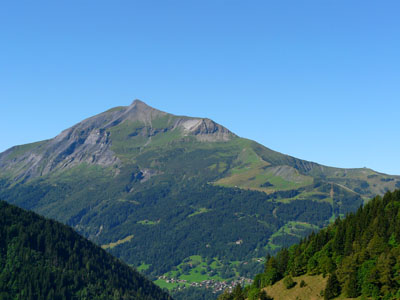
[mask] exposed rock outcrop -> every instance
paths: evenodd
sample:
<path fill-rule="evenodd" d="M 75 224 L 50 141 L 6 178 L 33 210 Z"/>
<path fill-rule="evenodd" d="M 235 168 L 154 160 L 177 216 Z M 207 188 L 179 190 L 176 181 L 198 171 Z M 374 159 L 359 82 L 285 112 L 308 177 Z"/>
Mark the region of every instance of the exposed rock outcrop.
<path fill-rule="evenodd" d="M 138 135 L 150 138 L 153 136 L 173 130 L 181 130 L 182 137 L 191 135 L 203 142 L 226 141 L 236 136 L 226 128 L 208 119 L 175 116 L 158 110 L 151 107 L 139 100 L 134 100 L 130 106 L 124 107 L 118 107 L 84 120 L 70 128 L 65 130 L 54 138 L 40 143 L 32 147 L 27 147 L 27 150 L 14 157 L 15 146 L 0 154 L 0 170 L 11 173 L 16 180 L 26 179 L 47 174 L 56 170 L 72 167 L 82 163 L 95 164 L 102 166 L 110 166 L 121 163 L 120 159 L 111 149 L 113 137 L 109 130 L 125 122 L 138 123 L 143 125 L 134 127 L 129 135 L 132 137 Z M 154 127 L 154 122 L 166 116 L 169 121 L 165 128 Z"/>

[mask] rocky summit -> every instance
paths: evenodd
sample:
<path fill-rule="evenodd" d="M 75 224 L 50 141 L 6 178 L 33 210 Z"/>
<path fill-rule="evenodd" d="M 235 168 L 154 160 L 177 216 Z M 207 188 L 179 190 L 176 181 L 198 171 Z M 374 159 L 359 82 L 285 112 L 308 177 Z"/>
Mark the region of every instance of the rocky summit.
<path fill-rule="evenodd" d="M 78 165 L 82 163 L 95 164 L 103 166 L 108 166 L 120 163 L 120 159 L 111 149 L 112 141 L 111 132 L 125 126 L 133 128 L 128 137 L 132 138 L 138 136 L 147 139 L 142 148 L 151 145 L 152 138 L 167 132 L 175 132 L 178 138 L 194 136 L 198 141 L 212 142 L 217 141 L 227 141 L 236 136 L 227 129 L 209 119 L 199 118 L 178 117 L 158 110 L 151 107 L 139 100 L 134 100 L 130 106 L 115 108 L 85 120 L 62 132 L 54 138 L 49 140 L 24 146 L 17 146 L 10 149 L 0 155 L 0 168 L 6 172 L 10 171 L 16 180 L 26 180 L 30 178 L 45 175 L 53 171 Z M 15 156 L 15 152 L 22 152 L 22 155 Z M 159 126 L 162 122 L 164 126 Z"/>

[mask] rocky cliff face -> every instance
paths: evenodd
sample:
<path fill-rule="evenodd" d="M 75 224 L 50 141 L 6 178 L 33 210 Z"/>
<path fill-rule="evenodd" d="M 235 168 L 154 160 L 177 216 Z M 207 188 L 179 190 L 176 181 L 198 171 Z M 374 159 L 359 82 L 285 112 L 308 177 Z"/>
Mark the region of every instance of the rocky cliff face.
<path fill-rule="evenodd" d="M 222 126 L 209 119 L 192 119 L 184 121 L 180 124 L 183 128 L 185 133 L 189 135 L 193 135 L 197 137 L 198 140 L 203 141 L 210 141 L 208 142 L 217 141 L 227 141 L 231 139 L 234 135 L 229 130 Z"/>
<path fill-rule="evenodd" d="M 175 116 L 155 109 L 136 99 L 130 106 L 115 108 L 85 120 L 62 132 L 54 138 L 31 146 L 29 145 L 14 147 L 0 154 L 0 169 L 5 173 L 10 173 L 17 180 L 30 178 L 47 174 L 55 170 L 71 167 L 82 163 L 95 164 L 103 166 L 109 166 L 121 163 L 118 157 L 111 149 L 113 139 L 109 130 L 126 122 L 142 124 L 138 127 L 132 128 L 130 136 L 139 135 L 149 138 L 155 135 L 174 130 L 180 130 L 182 136 L 194 136 L 199 141 L 206 142 L 227 141 L 236 136 L 227 129 L 209 119 L 183 117 Z M 169 125 L 164 128 L 154 128 L 153 123 L 161 118 L 170 118 Z M 20 153 L 19 155 L 14 155 L 17 149 Z"/>
<path fill-rule="evenodd" d="M 82 163 L 97 164 L 105 166 L 110 165 L 118 161 L 118 159 L 110 149 L 110 144 L 109 133 L 102 128 L 96 126 L 103 117 L 86 120 L 60 133 L 59 135 L 52 139 L 41 143 L 37 146 L 32 148 L 13 158 L 13 153 L 18 147 L 11 148 L 0 155 L 0 169 L 9 171 L 17 175 L 15 179 L 26 179 L 37 176 L 45 175 L 54 170 L 73 166 Z"/>

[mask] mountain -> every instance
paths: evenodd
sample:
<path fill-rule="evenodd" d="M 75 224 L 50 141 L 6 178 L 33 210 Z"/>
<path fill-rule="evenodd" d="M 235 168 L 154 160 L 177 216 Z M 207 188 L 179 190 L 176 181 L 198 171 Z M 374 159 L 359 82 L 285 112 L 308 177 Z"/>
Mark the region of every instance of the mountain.
<path fill-rule="evenodd" d="M 176 116 L 155 109 L 136 99 L 129 107 L 116 107 L 94 117 L 87 119 L 64 131 L 53 139 L 45 141 L 11 148 L 0 155 L 0 168 L 3 174 L 17 181 L 25 181 L 83 164 L 95 165 L 105 167 L 114 167 L 118 170 L 122 166 L 139 160 L 142 153 L 174 144 L 178 147 L 192 147 L 200 150 L 204 147 L 214 147 L 220 150 L 232 149 L 228 155 L 232 161 L 228 166 L 226 160 L 222 158 L 217 171 L 224 176 L 218 176 L 217 185 L 252 189 L 268 192 L 282 190 L 305 185 L 315 178 L 324 178 L 337 184 L 342 185 L 365 197 L 381 194 L 387 189 L 391 189 L 400 184 L 399 177 L 391 177 L 380 174 L 368 169 L 347 169 L 331 168 L 278 153 L 251 141 L 240 138 L 224 127 L 208 119 Z M 209 165 L 209 169 L 216 168 L 216 165 Z M 152 172 L 148 170 L 146 176 L 151 176 Z"/>
<path fill-rule="evenodd" d="M 165 300 L 172 299 L 158 287 L 131 268 L 89 241 L 83 238 L 70 228 L 55 221 L 46 219 L 32 212 L 28 212 L 4 202 L 0 200 L 0 299 L 122 299 Z"/>
<path fill-rule="evenodd" d="M 400 177 L 382 174 L 366 168 L 344 169 L 329 167 L 281 154 L 250 140 L 240 137 L 210 119 L 171 115 L 153 108 L 136 99 L 130 106 L 114 108 L 79 123 L 49 140 L 14 147 L 0 154 L 0 199 L 49 217 L 71 226 L 80 233 L 113 254 L 155 279 L 162 275 L 156 282 L 164 287 L 175 288 L 208 279 L 218 281 L 243 277 L 249 278 L 262 271 L 262 261 L 267 252 L 274 253 L 280 248 L 297 242 L 313 230 L 319 230 L 337 217 L 356 210 L 369 198 L 400 186 Z"/>
<path fill-rule="evenodd" d="M 63 132 L 53 139 L 46 141 L 13 148 L 0 155 L 0 168 L 6 172 L 10 171 L 15 180 L 26 180 L 76 166 L 83 163 L 107 167 L 120 165 L 129 158 L 135 157 L 142 149 L 148 146 L 160 146 L 164 143 L 185 137 L 194 137 L 199 141 L 209 141 L 213 142 L 229 140 L 235 136 L 223 127 L 208 119 L 180 117 L 173 116 L 150 107 L 137 99 L 128 107 L 118 107 L 96 116 L 85 120 Z"/>
<path fill-rule="evenodd" d="M 282 299 L 333 299 L 340 296 L 340 300 L 344 297 L 368 299 L 400 299 L 400 190 L 385 193 L 383 198 L 378 196 L 356 212 L 350 214 L 343 220 L 337 219 L 334 224 L 316 234 L 312 234 L 300 243 L 282 250 L 274 257 L 270 257 L 265 264 L 265 271 L 255 277 L 254 283 L 238 294 L 251 300 L 258 299 L 261 291 L 265 290 L 277 300 Z M 241 299 L 232 294 L 226 293 L 218 299 Z"/>

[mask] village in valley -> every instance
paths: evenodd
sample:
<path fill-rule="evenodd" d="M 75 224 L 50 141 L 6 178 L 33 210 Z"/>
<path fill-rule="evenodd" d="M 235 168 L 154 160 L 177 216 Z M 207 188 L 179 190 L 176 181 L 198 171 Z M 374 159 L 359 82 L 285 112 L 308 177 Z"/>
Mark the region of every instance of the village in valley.
<path fill-rule="evenodd" d="M 179 284 L 176 290 L 182 290 L 188 287 L 194 287 L 201 288 L 212 289 L 214 293 L 216 293 L 227 290 L 231 292 L 235 286 L 239 284 L 243 286 L 251 284 L 253 281 L 252 279 L 241 277 L 239 279 L 230 281 L 218 281 L 210 279 L 211 280 L 204 280 L 200 282 L 194 282 L 188 283 L 188 281 L 183 279 L 169 278 L 165 276 L 159 276 L 158 280 L 159 279 L 171 284 Z"/>

